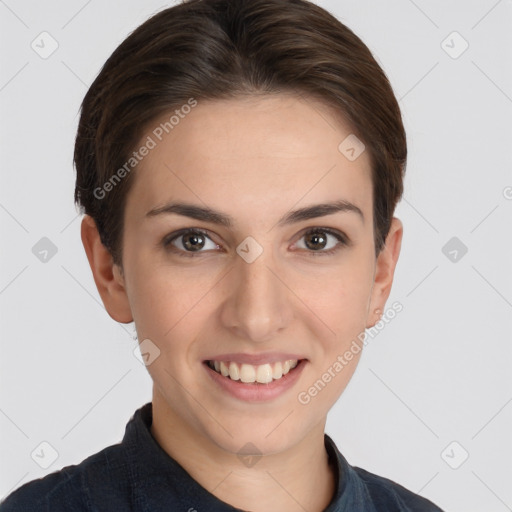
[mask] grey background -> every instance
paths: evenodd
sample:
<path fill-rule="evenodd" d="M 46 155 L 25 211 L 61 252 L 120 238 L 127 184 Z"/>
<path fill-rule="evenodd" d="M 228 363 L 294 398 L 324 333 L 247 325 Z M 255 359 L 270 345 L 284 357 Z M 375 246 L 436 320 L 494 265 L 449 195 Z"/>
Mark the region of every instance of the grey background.
<path fill-rule="evenodd" d="M 387 477 L 455 512 L 512 510 L 512 386 L 511 382 L 512 244 L 511 116 L 512 112 L 512 0 L 318 1 L 362 37 L 388 74 L 401 105 L 408 135 L 409 151 L 405 196 L 397 211 L 406 231 L 390 302 L 399 301 L 404 309 L 367 346 L 352 382 L 329 415 L 327 429 L 351 464 Z M 0 83 L 1 177 L 0 200 L 0 304 L 1 326 L 0 409 L 0 497 L 25 483 L 80 460 L 123 438 L 125 425 L 135 410 L 151 398 L 151 379 L 135 354 L 134 326 L 117 324 L 104 312 L 79 237 L 80 218 L 73 205 L 74 176 L 72 154 L 80 101 L 105 60 L 128 33 L 165 4 L 159 1 L 0 1 L 1 67 Z M 33 41 L 42 48 L 40 32 L 46 31 L 59 43 L 56 51 L 45 60 L 30 47 Z M 453 236 L 455 245 L 442 249 Z M 461 242 L 469 249 L 462 257 Z M 465 40 L 470 46 L 460 56 Z"/>

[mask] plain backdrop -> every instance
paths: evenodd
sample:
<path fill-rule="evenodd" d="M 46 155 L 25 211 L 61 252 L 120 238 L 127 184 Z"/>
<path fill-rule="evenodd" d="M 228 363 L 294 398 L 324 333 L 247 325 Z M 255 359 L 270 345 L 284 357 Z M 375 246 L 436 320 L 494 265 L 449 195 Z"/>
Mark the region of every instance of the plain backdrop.
<path fill-rule="evenodd" d="M 397 210 L 405 229 L 401 256 L 389 304 L 399 300 L 404 308 L 366 347 L 355 376 L 329 416 L 326 430 L 351 464 L 392 479 L 453 512 L 504 512 L 512 509 L 512 388 L 510 367 L 512 362 L 512 171 L 512 0 L 465 0 L 326 0 L 316 2 L 336 15 L 363 39 L 387 73 L 402 108 L 409 146 L 405 196 Z M 0 0 L 1 72 L 0 79 L 0 226 L 1 230 L 0 259 L 1 372 L 0 377 L 0 497 L 8 494 L 20 485 L 83 459 L 109 445 L 120 442 L 133 411 L 151 399 L 151 379 L 135 354 L 134 326 L 113 322 L 102 306 L 79 237 L 80 218 L 73 204 L 74 177 L 72 154 L 80 101 L 108 56 L 131 31 L 153 13 L 171 4 L 155 0 L 74 0 L 24 1 Z M 48 468 L 40 467 L 34 454 L 43 450 L 54 459 Z"/>

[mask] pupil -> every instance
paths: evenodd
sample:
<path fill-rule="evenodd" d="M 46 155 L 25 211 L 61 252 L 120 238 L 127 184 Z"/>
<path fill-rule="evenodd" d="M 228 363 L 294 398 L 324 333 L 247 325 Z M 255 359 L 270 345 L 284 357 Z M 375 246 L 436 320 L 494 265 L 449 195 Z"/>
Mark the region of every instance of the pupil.
<path fill-rule="evenodd" d="M 313 233 L 313 234 L 306 238 L 306 243 L 307 247 L 314 250 L 323 248 L 326 244 L 326 237 L 322 235 L 317 233 Z M 319 247 L 314 244 L 321 244 L 321 247 Z M 311 240 L 314 242 L 310 243 L 310 241 Z"/>
<path fill-rule="evenodd" d="M 204 245 L 204 239 L 202 235 L 193 233 L 184 236 L 184 242 L 183 242 L 186 249 L 190 249 L 195 250 L 202 248 Z"/>

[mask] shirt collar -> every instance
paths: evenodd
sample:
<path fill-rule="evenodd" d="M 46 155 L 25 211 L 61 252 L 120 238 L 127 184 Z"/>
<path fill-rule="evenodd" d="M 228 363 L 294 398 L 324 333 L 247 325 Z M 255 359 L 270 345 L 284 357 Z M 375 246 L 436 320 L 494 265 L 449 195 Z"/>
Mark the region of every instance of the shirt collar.
<path fill-rule="evenodd" d="M 195 509 L 199 510 L 207 504 L 211 512 L 232 512 L 240 510 L 220 500 L 204 488 L 189 475 L 182 466 L 165 452 L 152 436 L 150 429 L 152 422 L 152 405 L 150 401 L 137 410 L 127 425 L 122 444 L 127 453 L 133 498 L 141 509 L 153 512 L 168 510 L 169 504 L 179 503 L 183 510 Z M 329 458 L 329 463 L 333 465 L 336 481 L 335 493 L 331 502 L 324 512 L 340 512 L 345 509 L 355 512 L 373 510 L 366 488 L 361 480 L 337 448 L 334 442 L 328 435 L 324 433 L 324 442 Z"/>

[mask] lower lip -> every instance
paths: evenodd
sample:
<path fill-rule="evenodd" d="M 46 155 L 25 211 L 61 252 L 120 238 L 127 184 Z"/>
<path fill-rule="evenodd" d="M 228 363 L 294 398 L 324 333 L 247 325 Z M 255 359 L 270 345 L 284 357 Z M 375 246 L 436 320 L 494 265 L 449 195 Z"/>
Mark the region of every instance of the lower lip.
<path fill-rule="evenodd" d="M 300 376 L 307 361 L 302 359 L 294 369 L 290 370 L 289 373 L 278 379 L 266 384 L 256 383 L 244 383 L 239 380 L 237 381 L 221 375 L 204 363 L 203 364 L 211 378 L 225 391 L 232 396 L 238 399 L 249 402 L 262 402 L 274 399 L 282 394 L 292 387 Z"/>

